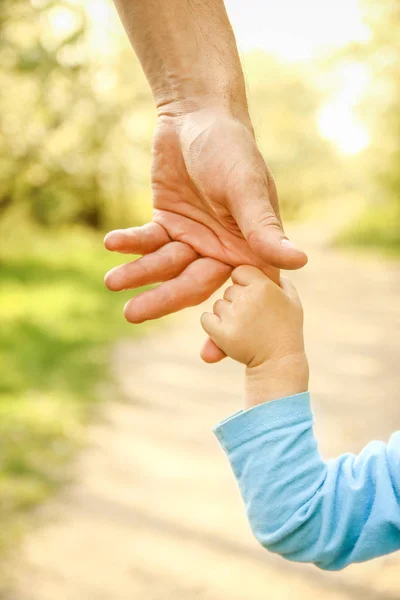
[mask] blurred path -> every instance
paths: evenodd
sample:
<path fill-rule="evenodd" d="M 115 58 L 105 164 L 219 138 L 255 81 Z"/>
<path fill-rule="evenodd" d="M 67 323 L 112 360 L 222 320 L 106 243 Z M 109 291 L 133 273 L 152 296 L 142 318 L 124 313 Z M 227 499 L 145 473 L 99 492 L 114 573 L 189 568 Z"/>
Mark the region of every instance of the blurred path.
<path fill-rule="evenodd" d="M 44 510 L 44 524 L 26 541 L 15 590 L 6 600 L 265 600 L 308 599 L 339 600 L 400 599 L 400 557 L 392 556 L 336 574 L 328 574 L 311 567 L 292 565 L 261 550 L 250 535 L 239 496 L 227 463 L 210 430 L 213 424 L 241 407 L 242 368 L 232 362 L 211 366 L 203 365 L 197 356 L 202 337 L 198 324 L 201 308 L 196 308 L 170 320 L 170 327 L 141 342 L 123 341 L 115 349 L 112 362 L 123 400 L 109 405 L 102 421 L 90 426 L 90 445 L 79 460 L 77 482 Z M 318 433 L 323 453 L 327 456 L 346 450 L 357 450 L 372 437 L 385 437 L 400 425 L 400 264 L 348 256 L 325 249 L 314 239 L 308 269 L 294 275 L 305 305 L 307 345 L 313 374 L 311 383 Z"/>

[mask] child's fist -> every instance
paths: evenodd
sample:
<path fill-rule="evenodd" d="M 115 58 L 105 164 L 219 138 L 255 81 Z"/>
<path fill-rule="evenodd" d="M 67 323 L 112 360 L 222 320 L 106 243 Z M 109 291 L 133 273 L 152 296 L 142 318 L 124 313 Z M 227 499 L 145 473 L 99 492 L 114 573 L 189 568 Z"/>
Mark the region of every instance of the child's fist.
<path fill-rule="evenodd" d="M 256 268 L 251 266 L 240 266 L 233 271 L 232 276 L 233 285 L 226 289 L 223 297 L 214 304 L 213 313 L 203 313 L 201 320 L 202 326 L 211 339 L 230 357 L 250 367 L 257 366 L 268 361 L 304 353 L 303 330 L 303 315 L 301 303 L 294 287 L 288 279 L 281 277 L 281 288 Z"/>
<path fill-rule="evenodd" d="M 257 268 L 250 266 L 240 266 L 232 272 L 233 285 L 225 289 L 224 298 L 216 302 L 212 313 L 204 313 L 201 319 L 202 327 L 219 348 L 230 357 L 246 365 L 245 396 L 245 409 L 260 403 L 307 391 L 308 386 L 308 363 L 304 351 L 303 328 L 303 313 L 301 304 L 295 288 L 288 279 L 281 277 L 281 287 L 273 282 Z"/>

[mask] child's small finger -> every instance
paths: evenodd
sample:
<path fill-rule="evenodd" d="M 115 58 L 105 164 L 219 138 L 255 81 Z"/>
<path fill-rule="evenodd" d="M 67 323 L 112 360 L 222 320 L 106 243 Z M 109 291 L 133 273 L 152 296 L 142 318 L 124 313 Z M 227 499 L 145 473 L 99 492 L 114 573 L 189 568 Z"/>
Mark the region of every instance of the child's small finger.
<path fill-rule="evenodd" d="M 201 324 L 205 332 L 213 339 L 215 338 L 218 333 L 221 323 L 220 317 L 213 313 L 206 312 L 201 315 Z"/>
<path fill-rule="evenodd" d="M 243 265 L 238 267 L 232 272 L 231 276 L 232 282 L 244 286 L 250 285 L 255 279 L 265 278 L 265 275 L 257 268 L 253 266 L 249 265 Z"/>
<path fill-rule="evenodd" d="M 229 302 L 233 302 L 238 296 L 240 292 L 240 288 L 243 286 L 235 285 L 234 283 L 234 285 L 227 287 L 224 293 L 223 298 Z"/>
<path fill-rule="evenodd" d="M 224 314 L 229 307 L 231 303 L 224 299 L 219 299 L 214 303 L 213 308 L 213 313 L 219 317 L 222 318 Z"/>

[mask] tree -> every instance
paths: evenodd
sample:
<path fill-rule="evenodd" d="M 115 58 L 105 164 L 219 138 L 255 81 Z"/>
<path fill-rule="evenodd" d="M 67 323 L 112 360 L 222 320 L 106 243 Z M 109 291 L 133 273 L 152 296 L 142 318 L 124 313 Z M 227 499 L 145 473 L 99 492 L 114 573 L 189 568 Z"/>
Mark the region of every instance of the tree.
<path fill-rule="evenodd" d="M 279 193 L 281 210 L 286 218 L 297 217 L 311 211 L 318 205 L 334 200 L 346 187 L 346 179 L 343 175 L 342 159 L 331 144 L 320 136 L 318 129 L 317 116 L 324 100 L 316 84 L 315 78 L 309 67 L 282 62 L 271 56 L 258 52 L 247 56 L 244 63 L 248 83 L 250 106 L 257 136 L 262 151 L 276 178 Z M 336 175 L 341 172 L 341 178 Z"/>
<path fill-rule="evenodd" d="M 132 218 L 133 178 L 135 174 L 134 161 L 143 155 L 143 139 L 136 140 L 126 134 L 127 124 L 143 106 L 146 117 L 151 100 L 146 83 L 131 55 L 124 61 L 129 48 L 124 48 L 113 58 L 114 64 L 99 63 L 90 53 L 88 16 L 79 4 L 67 1 L 30 0 L 3 0 L 0 18 L 0 88 L 7 91 L 0 99 L 0 126 L 2 133 L 0 144 L 0 214 L 11 209 L 44 225 L 56 225 L 80 222 L 96 228 Z M 130 66 L 129 78 L 124 67 L 127 61 Z"/>

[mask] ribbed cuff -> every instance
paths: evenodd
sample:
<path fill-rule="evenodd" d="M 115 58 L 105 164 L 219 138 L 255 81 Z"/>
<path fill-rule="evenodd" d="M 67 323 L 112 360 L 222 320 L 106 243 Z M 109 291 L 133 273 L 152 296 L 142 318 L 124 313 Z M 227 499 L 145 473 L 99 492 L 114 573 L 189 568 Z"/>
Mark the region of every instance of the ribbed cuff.
<path fill-rule="evenodd" d="M 263 403 L 244 411 L 238 411 L 214 427 L 213 431 L 222 447 L 226 452 L 230 452 L 236 447 L 264 433 L 267 433 L 275 428 L 281 423 L 292 425 L 305 420 L 313 420 L 309 392 L 302 393 L 276 400 Z"/>

